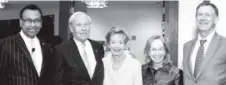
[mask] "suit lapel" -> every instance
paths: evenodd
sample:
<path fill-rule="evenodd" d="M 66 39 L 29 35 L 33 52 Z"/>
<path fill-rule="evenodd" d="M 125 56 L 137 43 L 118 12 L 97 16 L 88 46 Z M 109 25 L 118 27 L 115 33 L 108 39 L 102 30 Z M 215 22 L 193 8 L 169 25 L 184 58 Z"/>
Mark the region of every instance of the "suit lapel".
<path fill-rule="evenodd" d="M 31 65 L 32 69 L 37 72 L 36 73 L 38 72 L 36 70 L 33 62 L 30 54 L 27 48 L 25 43 L 20 34 L 17 34 L 16 37 L 17 41 L 15 41 L 19 43 L 17 43 L 19 47 L 19 48 L 23 53 L 30 64 L 28 65 Z M 38 75 L 38 74 L 37 73 L 37 75 Z"/>
<path fill-rule="evenodd" d="M 92 46 L 93 52 L 95 57 L 96 63 L 96 65 L 92 79 L 94 79 L 97 73 L 97 71 L 98 73 L 101 65 L 100 62 L 101 64 L 100 59 L 101 61 L 100 56 L 101 56 L 98 50 L 98 49 L 93 41 L 89 40 Z"/>
<path fill-rule="evenodd" d="M 78 67 L 80 67 L 83 71 L 84 72 L 88 75 L 86 76 L 89 76 L 88 72 L 84 63 L 82 59 L 77 46 L 73 39 L 71 39 L 69 45 L 68 46 L 69 50 L 69 54 L 71 54 L 71 55 L 74 59 L 75 60 Z"/>
<path fill-rule="evenodd" d="M 49 58 L 48 53 L 49 52 L 48 49 L 49 49 L 47 45 L 46 47 L 47 44 L 43 43 L 45 42 L 39 39 L 42 53 L 43 60 L 42 63 L 41 71 L 40 75 L 42 75 L 42 74 L 44 70 L 45 69 L 43 69 L 46 63 L 47 61 L 48 63 L 48 56 Z"/>
<path fill-rule="evenodd" d="M 195 81 L 195 78 L 193 74 L 192 75 L 192 70 L 191 57 L 193 50 L 194 50 L 195 44 L 197 40 L 196 38 L 195 41 L 194 39 L 188 47 L 188 51 L 187 49 L 188 52 L 186 52 L 187 54 L 187 64 L 189 72 L 189 73 L 193 80 L 194 79 Z"/>
<path fill-rule="evenodd" d="M 202 64 L 201 68 L 197 75 L 197 80 L 199 78 L 203 71 L 204 71 L 205 67 L 207 67 L 209 60 L 213 57 L 220 45 L 220 37 L 216 32 L 212 39 L 208 48 L 205 55 L 204 60 Z"/>

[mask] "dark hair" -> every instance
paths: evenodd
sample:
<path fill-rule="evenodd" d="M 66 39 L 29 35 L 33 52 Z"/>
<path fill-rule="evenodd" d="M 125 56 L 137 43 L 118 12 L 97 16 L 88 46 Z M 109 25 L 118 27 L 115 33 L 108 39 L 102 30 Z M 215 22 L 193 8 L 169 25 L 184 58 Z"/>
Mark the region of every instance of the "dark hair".
<path fill-rule="evenodd" d="M 216 15 L 218 16 L 219 14 L 218 8 L 216 7 L 217 6 L 212 3 L 204 1 L 204 2 L 201 3 L 197 6 L 196 11 L 196 15 L 198 10 L 198 9 L 203 6 L 211 6 L 214 10 Z"/>
<path fill-rule="evenodd" d="M 169 50 L 163 37 L 164 36 L 158 35 L 154 35 L 152 36 L 147 40 L 144 50 L 144 55 L 146 63 L 147 63 L 152 66 L 153 64 L 153 62 L 151 58 L 150 57 L 149 53 L 151 46 L 152 42 L 155 40 L 160 39 L 163 43 L 166 54 L 165 54 L 163 62 L 163 70 L 167 72 L 171 69 L 172 65 L 172 60 L 171 62 Z"/>
<path fill-rule="evenodd" d="M 40 8 L 37 6 L 33 4 L 30 4 L 21 9 L 20 14 L 20 19 L 22 19 L 22 15 L 24 11 L 28 9 L 29 10 L 38 10 L 40 13 L 42 17 L 42 12 Z"/>

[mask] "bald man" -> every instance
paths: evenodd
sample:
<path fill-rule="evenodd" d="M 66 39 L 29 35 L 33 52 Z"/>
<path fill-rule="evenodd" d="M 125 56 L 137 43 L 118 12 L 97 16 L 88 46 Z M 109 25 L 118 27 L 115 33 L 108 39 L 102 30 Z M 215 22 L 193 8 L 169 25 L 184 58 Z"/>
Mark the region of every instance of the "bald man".
<path fill-rule="evenodd" d="M 72 33 L 73 37 L 72 39 L 62 43 L 56 46 L 53 53 L 54 59 L 53 63 L 53 67 L 55 70 L 54 74 L 55 76 L 53 82 L 54 80 L 55 85 L 63 84 L 64 85 L 103 85 L 104 71 L 103 65 L 102 58 L 104 55 L 104 50 L 102 44 L 99 43 L 90 39 L 89 40 L 90 33 L 91 19 L 86 13 L 82 12 L 76 12 L 70 16 L 69 20 L 69 24 L 70 32 Z"/>

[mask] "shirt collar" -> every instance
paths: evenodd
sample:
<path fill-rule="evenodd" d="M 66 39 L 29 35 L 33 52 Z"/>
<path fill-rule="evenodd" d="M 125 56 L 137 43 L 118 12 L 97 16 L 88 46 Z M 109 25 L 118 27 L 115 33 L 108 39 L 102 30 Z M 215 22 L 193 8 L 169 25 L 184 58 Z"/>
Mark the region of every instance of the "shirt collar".
<path fill-rule="evenodd" d="M 22 30 L 21 29 L 20 34 L 23 40 L 24 38 L 25 41 L 29 41 L 33 40 L 33 41 L 37 40 L 37 39 L 36 35 L 33 39 L 26 36 Z"/>
<path fill-rule="evenodd" d="M 158 68 L 159 69 L 154 69 L 151 62 L 147 62 L 149 63 L 145 64 L 145 67 L 144 67 L 148 73 L 149 72 L 151 71 L 153 73 L 157 71 L 162 71 L 164 67 Z"/>
<path fill-rule="evenodd" d="M 113 57 L 111 52 L 110 51 L 106 51 L 108 52 L 105 52 L 105 56 L 104 59 L 105 57 L 107 61 L 111 66 L 113 62 L 112 60 L 114 59 L 112 59 Z M 125 50 L 124 52 L 125 58 L 123 62 L 123 64 L 127 64 L 125 63 L 129 62 L 128 59 L 132 58 L 131 54 L 129 54 L 129 52 Z"/>
<path fill-rule="evenodd" d="M 211 40 L 215 33 L 215 31 L 212 32 L 204 39 L 201 38 L 200 34 L 198 34 L 198 40 L 207 40 L 207 42 L 211 41 Z"/>
<path fill-rule="evenodd" d="M 78 47 L 85 45 L 83 44 L 87 45 L 89 41 L 87 40 L 83 43 L 73 38 L 73 39 L 75 42 L 77 46 L 80 46 Z"/>

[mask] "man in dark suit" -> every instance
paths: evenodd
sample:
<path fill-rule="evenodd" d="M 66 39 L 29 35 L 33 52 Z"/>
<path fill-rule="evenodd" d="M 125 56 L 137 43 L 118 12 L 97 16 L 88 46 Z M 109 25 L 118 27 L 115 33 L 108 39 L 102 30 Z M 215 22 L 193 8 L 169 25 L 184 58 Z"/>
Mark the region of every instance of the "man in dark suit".
<path fill-rule="evenodd" d="M 104 70 L 102 59 L 103 55 L 104 57 L 104 52 L 102 44 L 93 40 L 89 39 L 90 33 L 91 18 L 85 13 L 83 12 L 75 12 L 70 16 L 69 21 L 69 27 L 71 32 L 73 36 L 73 38 L 56 46 L 53 52 L 54 59 L 53 63 L 55 67 L 53 67 L 55 75 L 54 80 L 56 85 L 58 84 L 69 85 L 103 85 L 104 71 Z"/>
<path fill-rule="evenodd" d="M 226 38 L 217 34 L 215 30 L 216 29 L 215 27 L 218 21 L 218 11 L 217 7 L 213 4 L 209 2 L 204 2 L 200 4 L 199 4 L 196 10 L 196 16 L 197 34 L 198 32 L 197 38 L 194 39 L 185 43 L 184 48 L 184 59 L 183 61 L 184 85 L 226 85 Z"/>
<path fill-rule="evenodd" d="M 1 40 L 0 45 L 0 85 L 48 85 L 47 83 L 49 78 L 47 74 L 49 74 L 47 68 L 48 70 L 48 65 L 50 53 L 51 51 L 49 45 L 45 43 L 45 42 L 35 36 L 39 33 L 39 32 L 42 26 L 42 12 L 40 8 L 39 8 L 35 5 L 31 4 L 24 7 L 20 12 L 20 27 L 22 28 L 20 32 L 19 33 Z"/>

